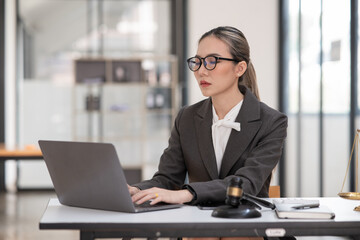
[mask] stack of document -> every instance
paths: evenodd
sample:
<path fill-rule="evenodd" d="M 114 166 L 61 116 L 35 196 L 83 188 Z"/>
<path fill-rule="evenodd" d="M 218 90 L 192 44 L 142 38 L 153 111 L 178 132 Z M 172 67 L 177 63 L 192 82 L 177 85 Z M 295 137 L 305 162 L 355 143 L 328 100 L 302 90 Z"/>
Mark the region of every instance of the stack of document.
<path fill-rule="evenodd" d="M 290 199 L 274 199 L 273 202 L 277 208 L 275 210 L 277 215 L 279 218 L 298 219 L 334 219 L 335 215 L 328 207 L 324 205 L 320 205 L 319 201 L 317 200 L 302 199 L 296 198 L 298 199 L 294 199 L 288 198 Z"/>

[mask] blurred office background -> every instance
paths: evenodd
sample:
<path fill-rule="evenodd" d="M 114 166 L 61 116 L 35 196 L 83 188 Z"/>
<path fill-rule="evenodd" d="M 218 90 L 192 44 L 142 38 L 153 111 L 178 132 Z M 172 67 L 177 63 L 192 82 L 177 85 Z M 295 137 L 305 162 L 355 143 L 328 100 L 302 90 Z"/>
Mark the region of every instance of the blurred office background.
<path fill-rule="evenodd" d="M 193 75 L 186 67 L 185 60 L 196 53 L 198 39 L 205 32 L 220 25 L 232 25 L 243 31 L 251 46 L 251 55 L 257 74 L 261 100 L 270 106 L 286 113 L 289 118 L 288 134 L 283 157 L 275 172 L 272 184 L 280 185 L 282 197 L 334 197 L 339 193 L 345 178 L 344 191 L 357 191 L 355 158 L 351 161 L 349 173 L 345 176 L 355 132 L 359 125 L 359 109 L 360 101 L 358 84 L 359 6 L 357 0 L 190 0 L 16 0 L 2 0 L 0 4 L 0 133 L 0 142 L 4 142 L 7 148 L 37 146 L 37 140 L 44 139 L 111 142 L 116 146 L 123 166 L 135 180 L 149 178 L 155 171 L 160 156 L 167 143 L 174 117 L 181 106 L 195 103 L 203 98 Z M 0 170 L 5 171 L 6 191 L 50 189 L 52 185 L 43 161 L 8 161 L 0 164 Z M 13 199 L 14 195 L 6 195 L 5 199 Z"/>
<path fill-rule="evenodd" d="M 260 1 L 240 0 L 196 0 L 192 1 L 170 0 L 16 0 L 3 0 L 0 5 L 1 25 L 0 98 L 0 140 L 8 147 L 36 145 L 39 139 L 47 139 L 112 142 L 116 145 L 124 168 L 140 171 L 133 173 L 140 179 L 149 178 L 155 171 L 160 155 L 165 147 L 176 112 L 181 106 L 191 104 L 203 99 L 193 75 L 186 67 L 185 60 L 196 53 L 197 41 L 204 32 L 219 25 L 232 25 L 243 31 L 251 46 L 251 55 L 257 74 L 261 100 L 274 108 L 286 113 L 289 118 L 288 136 L 283 157 L 274 174 L 273 184 L 281 185 L 282 196 L 299 197 L 336 196 L 340 192 L 348 164 L 355 131 L 359 127 L 358 58 L 359 7 L 357 0 L 264 0 Z M 43 161 L 8 162 L 0 168 L 6 170 L 6 187 L 9 191 L 51 188 L 52 184 Z M 355 177 L 357 170 L 352 160 L 343 191 L 355 191 Z M 135 78 L 133 71 L 127 78 L 121 79 L 130 61 L 138 69 L 139 77 Z M 79 70 L 84 62 L 83 78 L 79 78 Z M 101 74 L 88 73 L 98 68 Z"/>

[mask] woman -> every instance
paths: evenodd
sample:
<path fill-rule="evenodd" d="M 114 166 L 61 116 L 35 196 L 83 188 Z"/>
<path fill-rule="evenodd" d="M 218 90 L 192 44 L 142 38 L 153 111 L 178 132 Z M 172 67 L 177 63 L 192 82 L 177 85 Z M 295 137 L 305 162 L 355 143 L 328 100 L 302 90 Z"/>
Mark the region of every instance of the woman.
<path fill-rule="evenodd" d="M 176 203 L 201 204 L 225 201 L 227 186 L 232 177 L 236 175 L 242 179 L 244 192 L 260 197 L 267 197 L 272 173 L 281 156 L 284 140 L 286 136 L 287 120 L 286 116 L 260 102 L 254 69 L 250 59 L 249 46 L 245 37 L 241 31 L 232 27 L 218 27 L 204 34 L 200 39 L 196 56 L 187 60 L 189 68 L 193 71 L 202 93 L 207 99 L 190 106 L 181 109 L 175 121 L 169 141 L 169 145 L 165 150 L 160 160 L 159 169 L 152 179 L 128 187 L 133 201 L 140 204 L 153 198 L 152 205 L 159 202 Z M 187 173 L 189 183 L 184 185 Z"/>

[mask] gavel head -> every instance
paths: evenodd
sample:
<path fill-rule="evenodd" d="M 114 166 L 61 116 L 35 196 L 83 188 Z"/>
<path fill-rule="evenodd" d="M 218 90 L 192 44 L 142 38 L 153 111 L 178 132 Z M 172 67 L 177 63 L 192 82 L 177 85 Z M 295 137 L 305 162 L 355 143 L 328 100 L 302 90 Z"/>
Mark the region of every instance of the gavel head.
<path fill-rule="evenodd" d="M 240 205 L 240 201 L 242 197 L 243 193 L 242 186 L 242 182 L 241 178 L 236 176 L 237 177 L 233 177 L 230 182 L 227 189 L 227 193 L 225 203 L 234 207 L 238 207 Z"/>

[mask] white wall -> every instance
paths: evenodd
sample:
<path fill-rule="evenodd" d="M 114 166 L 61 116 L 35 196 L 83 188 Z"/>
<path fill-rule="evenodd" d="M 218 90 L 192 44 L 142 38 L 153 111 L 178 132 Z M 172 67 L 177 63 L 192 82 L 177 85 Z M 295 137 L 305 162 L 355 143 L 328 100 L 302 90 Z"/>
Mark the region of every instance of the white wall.
<path fill-rule="evenodd" d="M 215 27 L 223 25 L 228 25 L 236 27 L 244 33 L 250 45 L 250 56 L 253 62 L 257 75 L 261 100 L 273 108 L 278 109 L 278 31 L 278 0 L 221 0 L 192 0 L 188 2 L 188 57 L 195 55 L 197 48 L 197 42 L 203 33 Z M 192 73 L 189 70 L 189 97 L 188 101 L 190 105 L 204 98 L 203 97 Z"/>

